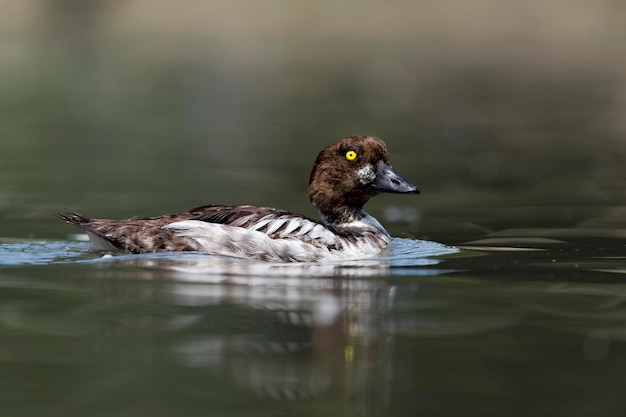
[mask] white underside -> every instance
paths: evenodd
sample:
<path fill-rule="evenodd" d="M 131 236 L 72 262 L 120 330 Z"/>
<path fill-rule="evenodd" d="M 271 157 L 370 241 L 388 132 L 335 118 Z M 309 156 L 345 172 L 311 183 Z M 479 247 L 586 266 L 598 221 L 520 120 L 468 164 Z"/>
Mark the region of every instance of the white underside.
<path fill-rule="evenodd" d="M 250 229 L 194 220 L 187 220 L 170 224 L 164 227 L 173 230 L 176 236 L 187 238 L 189 244 L 198 251 L 222 255 L 279 262 L 291 261 L 302 262 L 309 262 L 327 260 L 350 260 L 363 259 L 375 256 L 380 253 L 389 240 L 386 234 L 381 236 L 377 239 L 360 239 L 353 243 L 343 240 L 331 231 L 320 224 L 303 219 L 279 219 L 288 222 L 281 233 L 281 238 L 271 238 L 264 232 Z M 297 237 L 305 235 L 309 239 L 317 241 L 318 245 L 307 243 Z M 271 224 L 270 229 L 277 230 L 281 225 Z M 253 228 L 260 228 L 266 225 L 258 223 Z M 340 249 L 329 249 L 328 245 L 334 246 Z"/>
<path fill-rule="evenodd" d="M 119 251 L 120 249 L 116 247 L 104 238 L 96 234 L 86 230 L 86 232 L 93 245 L 95 249 L 109 251 Z"/>

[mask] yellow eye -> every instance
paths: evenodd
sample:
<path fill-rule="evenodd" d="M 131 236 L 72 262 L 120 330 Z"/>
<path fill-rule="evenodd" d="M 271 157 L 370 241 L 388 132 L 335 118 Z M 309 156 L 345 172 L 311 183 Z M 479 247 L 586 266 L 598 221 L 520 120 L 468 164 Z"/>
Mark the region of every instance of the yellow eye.
<path fill-rule="evenodd" d="M 346 156 L 346 159 L 351 160 L 349 161 L 355 160 L 357 156 L 356 152 L 352 151 L 348 151 L 345 156 Z"/>

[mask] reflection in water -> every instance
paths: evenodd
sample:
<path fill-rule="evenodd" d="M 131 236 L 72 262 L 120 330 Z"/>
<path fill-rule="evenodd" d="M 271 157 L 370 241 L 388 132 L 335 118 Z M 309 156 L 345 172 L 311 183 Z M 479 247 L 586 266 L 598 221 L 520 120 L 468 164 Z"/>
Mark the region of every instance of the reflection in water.
<path fill-rule="evenodd" d="M 231 303 L 250 310 L 262 319 L 256 324 L 262 327 L 236 336 L 218 335 L 203 335 L 181 340 L 172 347 L 180 355 L 179 359 L 184 366 L 201 366 L 214 365 L 225 368 L 233 379 L 259 395 L 279 399 L 309 398 L 331 390 L 336 383 L 339 371 L 349 373 L 344 383 L 361 387 L 371 387 L 378 379 L 374 374 L 385 364 L 377 362 L 382 358 L 389 358 L 389 330 L 387 312 L 392 293 L 386 283 L 346 280 L 331 288 L 318 282 L 298 287 L 258 289 L 249 287 L 243 288 L 228 285 L 187 287 L 183 285 L 173 284 L 162 294 L 176 303 L 212 305 Z M 184 327 L 199 325 L 206 317 L 198 316 L 195 322 L 189 320 L 183 324 L 177 323 L 179 332 Z M 215 363 L 215 358 L 232 358 L 234 354 L 238 359 Z M 354 387 L 344 385 L 344 395 L 351 395 Z M 367 392 L 355 392 L 364 399 Z"/>
<path fill-rule="evenodd" d="M 441 274 L 445 269 L 434 269 L 443 260 L 437 256 L 458 253 L 457 249 L 432 242 L 398 239 L 382 257 L 368 260 L 318 264 L 276 264 L 199 254 L 156 254 L 94 257 L 83 243 L 54 242 L 6 243 L 1 259 L 4 265 L 36 265 L 37 254 L 51 254 L 38 260 L 58 268 L 89 268 L 90 279 L 79 285 L 91 295 L 91 300 L 75 305 L 62 298 L 54 308 L 61 311 L 51 319 L 22 303 L 3 304 L 2 327 L 37 333 L 40 337 L 67 338 L 67 342 L 52 350 L 54 359 L 32 350 L 14 350 L 11 361 L 55 361 L 66 364 L 80 363 L 113 369 L 143 367 L 150 369 L 170 368 L 214 374 L 220 384 L 255 398 L 274 401 L 304 401 L 324 399 L 332 408 L 369 416 L 388 407 L 390 384 L 393 374 L 393 326 L 389 315 L 394 301 L 396 286 L 379 277 L 410 272 L 413 276 Z M 83 349 L 77 355 L 75 339 L 82 340 Z M 35 283 L 22 281 L 16 287 L 30 288 Z M 55 285 L 41 288 L 54 292 Z"/>
<path fill-rule="evenodd" d="M 170 361 L 184 367 L 215 370 L 237 385 L 242 386 L 259 397 L 277 400 L 289 400 L 328 397 L 364 414 L 386 407 L 391 374 L 392 340 L 389 312 L 394 296 L 394 286 L 383 280 L 372 280 L 371 277 L 393 274 L 394 268 L 411 268 L 414 275 L 434 275 L 432 267 L 442 261 L 432 256 L 456 253 L 457 249 L 430 242 L 399 239 L 384 257 L 368 260 L 317 264 L 276 264 L 197 254 L 156 254 L 113 257 L 95 261 L 105 277 L 111 277 L 111 266 L 141 268 L 138 277 L 151 280 L 166 279 L 157 293 L 137 292 L 132 297 L 148 297 L 145 302 L 193 309 L 193 314 L 163 316 L 155 325 L 168 331 L 170 341 L 167 349 Z M 115 292 L 118 286 L 126 292 L 127 284 L 116 281 L 108 281 L 101 296 L 109 300 L 118 296 Z M 137 318 L 132 316 L 126 324 L 132 333 Z M 209 327 L 211 331 L 198 331 Z M 218 316 L 220 324 L 214 323 Z"/>
<path fill-rule="evenodd" d="M 0 392 L 29 393 L 21 397 L 11 394 L 14 416 L 28 403 L 37 409 L 53 401 L 68 415 L 93 415 L 92 410 L 106 409 L 129 416 L 124 410 L 134 410 L 137 414 L 172 415 L 159 401 L 177 400 L 180 410 L 193 404 L 194 415 L 209 409 L 221 415 L 256 415 L 260 409 L 270 415 L 320 415 L 432 415 L 431 410 L 445 410 L 439 415 L 458 415 L 458 402 L 481 410 L 486 400 L 502 407 L 524 405 L 515 393 L 524 392 L 524 400 L 540 402 L 544 394 L 537 386 L 540 378 L 559 375 L 571 396 L 551 398 L 551 402 L 570 411 L 581 408 L 590 385 L 573 383 L 584 377 L 600 387 L 599 381 L 621 381 L 618 371 L 625 343 L 625 285 L 596 283 L 594 278 L 618 275 L 595 272 L 601 259 L 589 259 L 584 283 L 554 281 L 557 272 L 572 273 L 568 252 L 547 250 L 559 242 L 519 240 L 515 243 L 540 246 L 537 251 L 456 252 L 441 258 L 425 252 L 422 258 L 411 252 L 409 242 L 401 242 L 381 259 L 341 264 L 280 266 L 197 254 L 166 254 L 96 258 L 81 244 L 55 244 L 57 257 L 47 265 L 2 266 L 0 279 L 0 369 L 6 377 L 0 383 Z M 545 281 L 512 280 L 520 263 L 527 270 L 537 264 L 551 277 Z M 23 242 L 4 247 L 23 254 L 46 243 Z M 620 384 L 606 384 L 593 395 L 610 398 Z M 499 240 L 486 243 L 504 247 L 508 242 Z M 442 395 L 455 401 L 441 403 Z M 454 249 L 438 246 L 446 254 Z M 604 259 L 604 268 L 615 262 Z"/>
<path fill-rule="evenodd" d="M 217 373 L 225 384 L 236 386 L 260 398 L 276 400 L 300 400 L 320 398 L 368 413 L 385 407 L 391 375 L 392 338 L 389 314 L 394 295 L 393 286 L 384 281 L 355 278 L 313 278 L 264 281 L 262 286 L 255 278 L 246 286 L 229 281 L 213 284 L 169 281 L 172 276 L 167 275 L 168 280 L 155 287 L 149 284 L 156 281 L 138 281 L 136 291 L 123 280 L 97 280 L 93 282 L 99 299 L 120 305 L 127 303 L 163 306 L 174 310 L 169 314 L 111 312 L 95 320 L 99 327 L 94 334 L 98 360 L 118 366 L 121 356 L 124 363 L 141 363 L 145 366 L 161 366 L 165 364 Z M 123 350 L 123 340 L 134 340 L 141 351 Z M 143 336 L 152 338 L 151 343 L 137 343 Z M 110 270 L 102 270 L 103 277 L 111 277 Z M 164 278 L 155 269 L 153 278 Z M 184 272 L 176 271 L 173 277 L 181 277 Z"/>

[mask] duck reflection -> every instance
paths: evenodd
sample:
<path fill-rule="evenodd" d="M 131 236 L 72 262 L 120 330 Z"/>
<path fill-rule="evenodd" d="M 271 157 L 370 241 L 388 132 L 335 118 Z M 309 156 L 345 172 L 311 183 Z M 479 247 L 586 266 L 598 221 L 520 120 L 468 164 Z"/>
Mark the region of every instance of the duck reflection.
<path fill-rule="evenodd" d="M 322 264 L 273 264 L 205 255 L 169 256 L 117 256 L 97 264 L 104 279 L 97 282 L 99 296 L 122 305 L 129 301 L 134 305 L 155 306 L 143 312 L 115 312 L 116 320 L 103 320 L 98 343 L 107 360 L 111 360 L 111 350 L 119 353 L 119 338 L 133 339 L 143 352 L 137 360 L 217 372 L 220 378 L 259 397 L 276 400 L 302 400 L 321 396 L 351 409 L 374 410 L 384 407 L 388 399 L 387 384 L 391 377 L 392 337 L 389 311 L 394 299 L 394 286 L 383 277 L 393 273 L 395 266 L 383 259 Z M 420 271 L 431 276 L 437 260 L 425 258 L 412 265 L 414 276 Z"/>

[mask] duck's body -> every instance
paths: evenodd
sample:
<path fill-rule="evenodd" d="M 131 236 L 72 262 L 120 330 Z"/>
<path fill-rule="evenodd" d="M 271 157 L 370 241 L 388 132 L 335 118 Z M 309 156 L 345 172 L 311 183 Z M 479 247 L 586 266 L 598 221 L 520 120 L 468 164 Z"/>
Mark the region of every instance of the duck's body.
<path fill-rule="evenodd" d="M 193 251 L 251 259 L 278 262 L 310 262 L 326 260 L 364 259 L 379 254 L 390 241 L 390 236 L 376 219 L 364 212 L 362 208 L 369 198 L 381 192 L 417 194 L 420 190 L 401 178 L 389 164 L 386 147 L 379 139 L 367 136 L 353 136 L 345 138 L 321 151 L 314 165 L 309 184 L 309 197 L 322 216 L 324 224 L 290 212 L 265 207 L 214 205 L 199 207 L 183 213 L 148 218 L 120 220 L 91 219 L 76 213 L 61 215 L 64 220 L 85 230 L 97 247 L 136 253 L 167 251 Z"/>
<path fill-rule="evenodd" d="M 99 249 L 124 251 L 134 253 L 143 253 L 165 251 L 193 251 L 275 262 L 310 262 L 322 260 L 358 259 L 376 256 L 389 242 L 389 236 L 373 217 L 365 214 L 364 218 L 350 227 L 336 227 L 328 226 L 299 215 L 271 208 L 248 206 L 229 206 L 216 205 L 196 208 L 184 213 L 140 219 L 116 220 L 90 219 L 77 214 L 64 215 L 64 219 L 84 229 Z"/>

